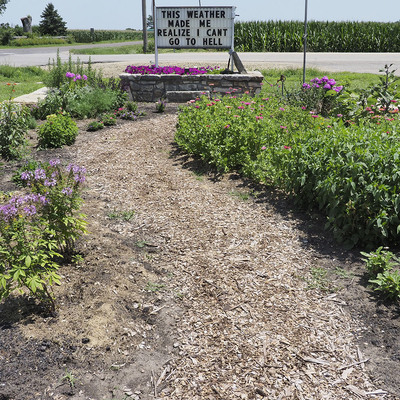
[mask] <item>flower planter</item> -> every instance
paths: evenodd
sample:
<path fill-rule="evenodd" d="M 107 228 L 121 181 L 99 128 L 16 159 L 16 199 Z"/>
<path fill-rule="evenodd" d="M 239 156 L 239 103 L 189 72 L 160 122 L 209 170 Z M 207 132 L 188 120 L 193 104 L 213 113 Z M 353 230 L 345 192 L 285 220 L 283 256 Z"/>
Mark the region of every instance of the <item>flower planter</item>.
<path fill-rule="evenodd" d="M 131 99 L 134 101 L 147 102 L 153 102 L 157 101 L 161 98 L 165 98 L 170 101 L 179 102 L 185 102 L 200 96 L 203 94 L 214 97 L 247 93 L 253 96 L 261 91 L 261 85 L 263 78 L 262 74 L 257 71 L 244 74 L 213 74 L 191 75 L 178 75 L 174 74 L 160 75 L 147 75 L 123 73 L 119 75 L 123 85 L 127 88 Z"/>

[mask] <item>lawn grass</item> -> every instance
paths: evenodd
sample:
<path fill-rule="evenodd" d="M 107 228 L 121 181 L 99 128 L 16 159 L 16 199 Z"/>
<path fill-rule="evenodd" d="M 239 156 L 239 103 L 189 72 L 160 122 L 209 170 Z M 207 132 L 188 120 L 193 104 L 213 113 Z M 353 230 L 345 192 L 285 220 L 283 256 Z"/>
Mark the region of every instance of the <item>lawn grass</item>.
<path fill-rule="evenodd" d="M 136 45 L 130 45 L 111 47 L 84 48 L 80 49 L 78 48 L 69 50 L 71 54 L 84 55 L 106 55 L 129 54 L 143 54 L 143 44 L 138 44 Z"/>
<path fill-rule="evenodd" d="M 322 78 L 324 75 L 335 79 L 338 85 L 342 85 L 352 90 L 365 88 L 372 84 L 377 84 L 379 81 L 378 74 L 346 72 L 329 72 L 320 70 L 313 68 L 306 69 L 306 82 L 308 82 L 314 78 Z M 286 69 L 266 69 L 261 71 L 265 79 L 263 93 L 267 94 L 275 90 L 282 90 L 277 88 L 277 82 L 281 87 L 281 82 L 278 82 L 283 74 L 285 78 L 285 89 L 288 91 L 301 88 L 303 81 L 303 68 L 288 68 Z"/>
<path fill-rule="evenodd" d="M 30 93 L 44 86 L 43 79 L 48 72 L 39 67 L 14 67 L 7 65 L 0 65 L 0 102 L 8 99 L 17 97 L 24 94 Z M 12 84 L 16 83 L 16 85 Z"/>

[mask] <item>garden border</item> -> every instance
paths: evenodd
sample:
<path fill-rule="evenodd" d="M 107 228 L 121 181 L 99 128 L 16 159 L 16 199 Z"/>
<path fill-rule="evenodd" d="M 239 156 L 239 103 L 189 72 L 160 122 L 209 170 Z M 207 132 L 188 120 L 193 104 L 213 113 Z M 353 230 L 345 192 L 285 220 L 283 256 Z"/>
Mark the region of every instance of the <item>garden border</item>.
<path fill-rule="evenodd" d="M 179 75 L 175 74 L 163 75 L 147 75 L 123 73 L 119 75 L 123 85 L 128 90 L 130 98 L 134 101 L 143 102 L 152 102 L 157 101 L 162 98 L 168 99 L 173 98 L 175 102 L 184 102 L 197 97 L 202 94 L 214 97 L 235 93 L 240 94 L 247 93 L 252 96 L 260 93 L 263 79 L 263 75 L 258 71 L 252 71 L 246 74 L 212 74 L 190 75 Z"/>

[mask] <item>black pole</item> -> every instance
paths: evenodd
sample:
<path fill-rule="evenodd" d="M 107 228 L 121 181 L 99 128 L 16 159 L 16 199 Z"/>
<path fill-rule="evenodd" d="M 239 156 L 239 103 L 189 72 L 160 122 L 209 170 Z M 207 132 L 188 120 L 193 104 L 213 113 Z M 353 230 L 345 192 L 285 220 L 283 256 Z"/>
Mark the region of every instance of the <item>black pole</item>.
<path fill-rule="evenodd" d="M 305 83 L 306 69 L 306 63 L 307 43 L 307 14 L 308 4 L 308 0 L 305 0 L 305 13 L 304 28 L 303 45 L 304 49 L 303 62 L 303 84 Z"/>

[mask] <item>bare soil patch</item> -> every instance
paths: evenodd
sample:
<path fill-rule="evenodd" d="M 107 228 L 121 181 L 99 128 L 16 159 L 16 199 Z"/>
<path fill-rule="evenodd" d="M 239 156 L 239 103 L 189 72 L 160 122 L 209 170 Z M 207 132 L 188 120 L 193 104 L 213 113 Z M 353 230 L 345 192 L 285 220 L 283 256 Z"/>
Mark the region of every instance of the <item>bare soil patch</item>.
<path fill-rule="evenodd" d="M 77 247 L 84 259 L 77 265 L 64 265 L 61 270 L 63 284 L 55 290 L 58 303 L 57 315 L 47 315 L 30 298 L 15 296 L 0 304 L 0 400 L 53 399 L 105 400 L 112 399 L 346 399 L 371 398 L 400 399 L 400 325 L 398 305 L 383 302 L 369 289 L 358 251 L 345 251 L 322 230 L 323 218 L 294 210 L 289 200 L 272 189 L 255 185 L 236 174 L 220 175 L 203 163 L 179 152 L 173 141 L 178 105 L 169 104 L 164 114 L 153 114 L 154 105 L 140 104 L 139 109 L 147 112 L 147 116 L 134 122 L 120 122 L 117 126 L 91 133 L 85 131 L 87 121 L 79 122 L 81 132 L 73 146 L 55 150 L 35 151 L 35 135 L 32 131 L 32 157 L 43 160 L 59 157 L 64 163 L 73 162 L 86 167 L 88 174 L 83 211 L 87 216 L 90 234 L 78 241 Z M 10 178 L 19 163 L 7 163 L 0 177 L 0 190 L 15 190 Z M 322 268 L 328 272 L 323 277 L 319 272 Z"/>

